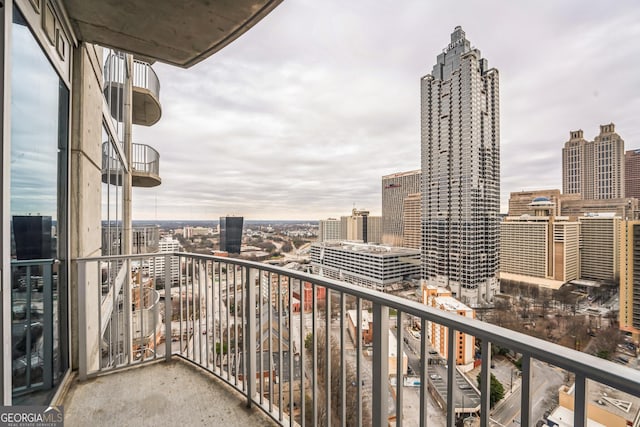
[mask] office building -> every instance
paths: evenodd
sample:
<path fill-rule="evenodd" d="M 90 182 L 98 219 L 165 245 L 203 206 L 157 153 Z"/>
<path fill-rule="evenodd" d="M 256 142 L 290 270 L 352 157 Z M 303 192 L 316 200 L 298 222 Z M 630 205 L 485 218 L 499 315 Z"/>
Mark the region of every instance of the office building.
<path fill-rule="evenodd" d="M 626 332 L 632 333 L 634 342 L 640 342 L 640 221 L 625 221 L 621 222 L 620 243 L 620 279 L 619 314 L 620 329 Z"/>
<path fill-rule="evenodd" d="M 534 215 L 534 209 L 530 205 L 535 198 L 544 197 L 553 203 L 554 208 L 550 215 L 556 216 L 560 215 L 559 211 L 560 207 L 560 190 L 556 189 L 550 190 L 536 190 L 530 191 L 510 192 L 508 216 L 515 217 L 527 214 Z"/>
<path fill-rule="evenodd" d="M 404 202 L 408 195 L 413 194 L 420 194 L 421 169 L 407 172 L 401 172 L 383 176 L 382 179 L 382 243 L 394 246 L 406 246 L 404 243 L 404 226 L 405 228 Z"/>
<path fill-rule="evenodd" d="M 453 296 L 472 305 L 491 301 L 498 285 L 499 251 L 500 159 L 499 75 L 496 69 L 490 68 L 478 49 L 472 48 L 461 27 L 456 27 L 451 36 L 451 42 L 438 57 L 431 73 L 421 78 L 422 222 L 422 278 L 427 285 L 450 288 Z"/>
<path fill-rule="evenodd" d="M 351 216 L 341 216 L 341 240 L 358 241 L 366 243 L 380 243 L 382 236 L 382 217 L 378 216 L 370 216 L 370 212 L 365 210 L 360 210 L 353 208 Z"/>
<path fill-rule="evenodd" d="M 570 220 L 566 217 L 555 217 L 550 214 L 556 210 L 554 203 L 544 197 L 539 197 L 530 203 L 530 208 L 534 211 L 534 215 L 524 215 L 517 217 L 507 217 L 500 225 L 501 234 L 500 245 L 500 280 L 506 282 L 525 283 L 558 290 L 565 282 L 579 278 L 580 264 L 579 252 L 580 248 L 579 222 Z"/>
<path fill-rule="evenodd" d="M 469 318 L 475 318 L 475 311 L 463 303 L 452 297 L 451 292 L 443 288 L 438 288 L 431 286 L 426 286 L 422 288 L 424 304 L 451 313 L 463 316 Z M 456 351 L 455 357 L 456 365 L 460 365 L 464 371 L 472 370 L 473 366 L 475 353 L 475 338 L 471 335 L 460 332 L 455 332 L 455 343 L 454 347 Z M 427 334 L 431 344 L 445 360 L 448 356 L 448 328 L 440 324 L 432 322 L 427 322 L 427 330 L 422 332 Z"/>
<path fill-rule="evenodd" d="M 230 253 L 239 254 L 241 250 L 241 246 L 243 229 L 243 217 L 229 216 L 224 217 L 220 217 L 220 250 Z"/>
<path fill-rule="evenodd" d="M 582 199 L 616 199 L 625 197 L 624 142 L 615 131 L 615 125 L 612 123 L 600 126 L 600 134 L 592 141 L 585 140 L 583 130 L 570 131 L 570 140 L 565 143 L 562 153 L 563 161 L 563 194 L 579 194 Z"/>
<path fill-rule="evenodd" d="M 625 197 L 640 199 L 640 148 L 635 150 L 630 150 L 625 152 Z"/>
<path fill-rule="evenodd" d="M 620 228 L 621 218 L 611 214 L 590 214 L 577 218 L 580 225 L 580 278 L 587 280 L 613 285 L 618 285 L 620 278 L 619 248 L 620 244 Z"/>
<path fill-rule="evenodd" d="M 403 217 L 403 247 L 415 249 L 420 249 L 421 241 L 421 193 L 414 193 L 406 196 L 403 201 Z"/>
<path fill-rule="evenodd" d="M 419 275 L 420 267 L 420 254 L 419 250 L 361 243 L 349 242 L 319 242 L 311 244 L 311 262 L 313 273 L 365 287 L 383 291 L 387 290 L 392 285 Z"/>
<path fill-rule="evenodd" d="M 157 284 L 164 284 L 166 268 L 164 255 L 157 257 L 151 258 L 149 268 L 150 274 L 155 280 Z M 170 236 L 163 236 L 158 242 L 158 252 L 179 252 L 183 251 L 183 247 L 178 240 Z M 179 279 L 180 269 L 180 262 L 178 258 L 172 256 L 169 267 L 170 273 L 170 279 L 173 284 L 177 284 Z"/>
<path fill-rule="evenodd" d="M 318 241 L 322 242 L 335 240 L 334 241 L 346 239 L 346 235 L 342 236 L 341 232 L 342 228 L 342 221 L 334 218 L 330 218 L 319 221 L 319 226 Z"/>
<path fill-rule="evenodd" d="M 193 227 L 187 226 L 183 228 L 182 233 L 185 238 L 191 238 L 201 236 L 205 236 L 212 235 L 214 231 L 212 228 L 204 227 Z"/>

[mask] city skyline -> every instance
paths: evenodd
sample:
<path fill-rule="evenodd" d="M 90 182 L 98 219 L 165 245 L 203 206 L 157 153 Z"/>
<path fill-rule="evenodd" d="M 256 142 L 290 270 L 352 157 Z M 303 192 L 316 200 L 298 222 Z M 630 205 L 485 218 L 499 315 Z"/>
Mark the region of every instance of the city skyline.
<path fill-rule="evenodd" d="M 453 13 L 444 5 L 408 3 L 399 8 L 389 4 L 315 4 L 285 2 L 259 26 L 239 39 L 233 46 L 187 72 L 156 64 L 162 85 L 163 118 L 153 128 L 134 128 L 137 143 L 152 143 L 161 154 L 162 185 L 155 189 L 134 189 L 134 219 L 206 219 L 234 213 L 257 219 L 320 219 L 349 212 L 354 205 L 379 216 L 381 209 L 380 176 L 420 168 L 419 81 L 455 26 L 461 25 L 469 37 L 501 71 L 501 212 L 506 212 L 510 191 L 561 187 L 561 149 L 571 130 L 583 129 L 591 137 L 601 124 L 613 122 L 625 141 L 625 150 L 640 148 L 640 80 L 633 53 L 640 48 L 626 41 L 636 39 L 640 30 L 634 23 L 640 18 L 640 9 L 630 1 L 611 4 L 579 3 L 519 5 L 491 2 L 480 5 L 465 3 Z"/>

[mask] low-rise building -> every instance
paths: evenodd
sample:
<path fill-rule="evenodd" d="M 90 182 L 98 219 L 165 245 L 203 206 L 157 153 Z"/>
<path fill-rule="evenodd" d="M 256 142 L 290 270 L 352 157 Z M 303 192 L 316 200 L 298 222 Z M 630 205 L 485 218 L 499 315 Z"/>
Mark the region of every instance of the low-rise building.
<path fill-rule="evenodd" d="M 366 310 L 361 310 L 361 320 L 362 324 L 361 328 L 362 332 L 362 344 L 366 345 L 371 344 L 373 337 L 373 317 L 371 313 Z M 357 310 L 347 310 L 347 328 L 350 336 L 355 345 L 357 342 Z"/>
<path fill-rule="evenodd" d="M 640 400 L 636 397 L 591 381 L 587 389 L 587 420 L 586 425 L 590 427 L 598 427 L 602 426 L 617 427 L 636 426 L 640 417 Z M 569 427 L 574 425 L 574 400 L 575 385 L 569 387 L 564 385 L 559 388 L 559 406 L 547 417 L 547 426 Z"/>
<path fill-rule="evenodd" d="M 420 251 L 415 249 L 401 248 L 379 245 L 349 242 L 319 242 L 311 244 L 311 262 L 313 273 L 365 287 L 385 291 L 391 285 L 420 274 Z"/>
<path fill-rule="evenodd" d="M 463 303 L 452 297 L 452 293 L 445 289 L 427 285 L 423 287 L 423 304 L 430 306 L 469 318 L 475 318 L 475 311 Z M 462 370 L 472 370 L 474 359 L 475 337 L 458 331 L 455 334 L 456 364 L 461 366 Z M 423 336 L 427 332 L 430 343 L 445 360 L 448 356 L 448 328 L 442 325 L 432 322 L 427 322 L 427 330 L 422 332 Z"/>

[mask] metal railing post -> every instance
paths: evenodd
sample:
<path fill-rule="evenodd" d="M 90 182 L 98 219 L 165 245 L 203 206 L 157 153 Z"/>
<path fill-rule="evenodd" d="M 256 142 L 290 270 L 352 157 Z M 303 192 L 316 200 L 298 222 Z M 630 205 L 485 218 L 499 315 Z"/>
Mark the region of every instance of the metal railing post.
<path fill-rule="evenodd" d="M 456 407 L 455 396 L 455 390 L 454 385 L 456 381 L 455 376 L 456 371 L 455 366 L 456 361 L 454 352 L 455 350 L 455 330 L 449 326 L 447 329 L 447 359 L 448 363 L 447 376 L 447 409 L 446 414 L 448 427 L 453 427 L 455 424 L 455 411 Z"/>
<path fill-rule="evenodd" d="M 426 427 L 427 423 L 427 413 L 428 389 L 427 385 L 428 379 L 428 366 L 427 345 L 427 323 L 425 319 L 421 319 L 420 349 L 420 359 L 421 363 L 420 378 L 420 427 Z"/>
<path fill-rule="evenodd" d="M 245 276 L 246 308 L 245 313 L 246 317 L 244 320 L 246 323 L 245 346 L 245 380 L 247 387 L 247 406 L 251 407 L 255 396 L 256 388 L 256 314 L 255 310 L 256 306 L 256 270 L 249 267 L 245 267 Z"/>
<path fill-rule="evenodd" d="M 172 357 L 172 311 L 171 280 L 171 253 L 164 256 L 164 267 L 165 265 L 164 274 L 164 282 L 165 296 L 164 300 L 165 308 L 165 361 L 169 362 Z"/>
<path fill-rule="evenodd" d="M 388 340 L 389 326 L 388 307 L 382 305 L 374 301 L 373 308 L 373 355 L 372 370 L 373 374 L 372 397 L 372 401 L 373 417 L 372 415 L 373 426 L 382 427 L 388 425 L 388 370 L 389 338 Z"/>
<path fill-rule="evenodd" d="M 574 421 L 573 423 L 574 427 L 582 427 L 586 426 L 587 413 L 586 398 L 586 379 L 584 373 L 576 373 L 575 379 L 574 398 Z"/>
<path fill-rule="evenodd" d="M 396 363 L 396 427 L 402 427 L 403 407 L 404 364 L 403 349 L 403 322 L 402 324 L 403 314 L 401 311 L 397 311 L 396 320 L 396 356 L 397 354 Z"/>
<path fill-rule="evenodd" d="M 491 343 L 486 338 L 482 340 L 481 347 L 482 362 L 481 371 L 481 382 L 480 386 L 481 400 L 481 427 L 489 427 L 490 407 L 490 384 L 491 374 L 490 370 L 491 362 Z"/>
<path fill-rule="evenodd" d="M 78 376 L 80 381 L 85 381 L 87 377 L 87 323 L 86 300 L 87 296 L 86 287 L 86 273 L 87 267 L 86 262 L 82 261 L 77 262 L 77 269 L 78 315 L 78 357 L 79 363 Z"/>
<path fill-rule="evenodd" d="M 531 425 L 530 422 L 532 418 L 531 392 L 532 374 L 531 358 L 529 354 L 523 354 L 522 358 L 521 389 L 521 417 L 520 421 L 522 426 Z"/>
<path fill-rule="evenodd" d="M 53 368 L 54 334 L 53 330 L 54 320 L 53 315 L 52 268 L 52 262 L 47 262 L 43 267 L 43 301 L 44 317 L 45 321 L 43 325 L 43 345 L 44 349 L 43 354 L 44 361 L 43 378 L 44 387 L 48 389 L 53 388 Z"/>

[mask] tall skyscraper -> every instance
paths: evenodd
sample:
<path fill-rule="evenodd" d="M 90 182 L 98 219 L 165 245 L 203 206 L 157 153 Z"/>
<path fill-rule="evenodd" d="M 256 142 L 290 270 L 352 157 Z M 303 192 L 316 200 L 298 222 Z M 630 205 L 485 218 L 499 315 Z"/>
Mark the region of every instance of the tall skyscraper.
<path fill-rule="evenodd" d="M 410 194 L 420 193 L 421 169 L 407 172 L 401 172 L 383 176 L 382 179 L 382 218 L 383 226 L 382 243 L 394 246 L 405 246 L 403 237 L 405 224 L 404 223 L 404 200 Z"/>
<path fill-rule="evenodd" d="M 640 199 L 640 148 L 635 150 L 630 150 L 625 152 L 625 197 L 630 198 L 636 198 Z"/>
<path fill-rule="evenodd" d="M 600 126 L 600 134 L 592 141 L 585 141 L 582 130 L 570 131 L 570 140 L 566 142 L 563 151 L 563 194 L 580 194 L 581 199 L 613 199 L 625 197 L 625 175 L 624 142 L 615 131 L 615 125 L 612 123 Z"/>
<path fill-rule="evenodd" d="M 229 252 L 239 254 L 241 250 L 241 246 L 243 226 L 243 217 L 236 217 L 229 216 L 225 217 L 220 217 L 220 250 Z"/>
<path fill-rule="evenodd" d="M 438 57 L 432 72 L 421 79 L 422 207 L 422 279 L 427 285 L 451 287 L 452 295 L 472 305 L 491 300 L 498 286 L 499 246 L 499 192 L 500 182 L 499 141 L 499 75 L 496 69 L 489 69 L 487 60 L 481 57 L 480 50 L 472 48 L 461 27 L 456 27 L 451 36 L 451 42 Z"/>

